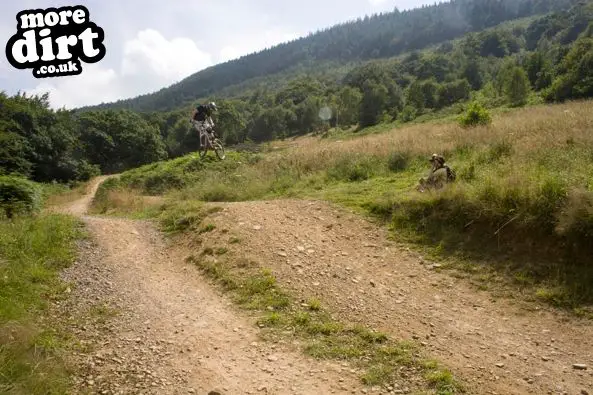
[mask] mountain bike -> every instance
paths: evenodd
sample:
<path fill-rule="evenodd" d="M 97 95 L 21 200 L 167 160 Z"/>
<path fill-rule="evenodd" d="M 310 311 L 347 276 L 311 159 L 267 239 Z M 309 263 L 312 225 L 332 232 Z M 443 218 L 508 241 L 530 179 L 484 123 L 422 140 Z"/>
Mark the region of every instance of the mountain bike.
<path fill-rule="evenodd" d="M 224 147 L 221 141 L 217 138 L 213 128 L 213 123 L 210 119 L 205 127 L 198 122 L 192 120 L 192 125 L 197 126 L 199 131 L 200 139 L 200 147 L 199 154 L 200 158 L 204 158 L 206 156 L 209 149 L 212 149 L 220 160 L 224 160 L 226 157 Z"/>

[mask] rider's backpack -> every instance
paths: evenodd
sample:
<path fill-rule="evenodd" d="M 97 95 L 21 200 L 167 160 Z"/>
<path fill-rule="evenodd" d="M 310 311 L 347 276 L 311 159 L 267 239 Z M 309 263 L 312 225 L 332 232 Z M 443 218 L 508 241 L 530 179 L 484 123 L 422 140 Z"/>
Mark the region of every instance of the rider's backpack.
<path fill-rule="evenodd" d="M 449 182 L 454 182 L 456 179 L 456 175 L 455 171 L 448 166 L 446 166 L 447 176 L 448 183 Z"/>
<path fill-rule="evenodd" d="M 207 109 L 204 105 L 200 105 L 196 108 L 197 110 L 195 117 L 195 120 L 202 122 L 203 122 L 206 120 L 208 113 Z"/>

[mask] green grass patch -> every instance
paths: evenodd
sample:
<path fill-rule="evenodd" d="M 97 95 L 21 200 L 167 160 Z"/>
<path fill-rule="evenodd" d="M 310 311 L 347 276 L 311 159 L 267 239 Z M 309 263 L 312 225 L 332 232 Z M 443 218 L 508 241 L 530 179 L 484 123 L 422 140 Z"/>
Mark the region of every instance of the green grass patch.
<path fill-rule="evenodd" d="M 278 326 L 280 325 L 284 317 L 280 314 L 276 312 L 272 312 L 268 313 L 262 318 L 257 321 L 258 325 L 261 326 L 273 327 Z"/>
<path fill-rule="evenodd" d="M 446 395 L 458 393 L 458 391 L 461 386 L 454 378 L 451 372 L 445 369 L 430 369 L 425 375 L 425 377 L 433 388 L 436 390 L 437 394 L 442 395 Z"/>
<path fill-rule="evenodd" d="M 72 217 L 54 214 L 19 218 L 13 221 L 0 221 L 0 392 L 14 394 L 60 394 L 67 393 L 70 385 L 69 376 L 69 369 L 66 362 L 62 357 L 62 352 L 68 345 L 68 340 L 60 330 L 60 324 L 42 319 L 52 301 L 65 298 L 65 286 L 58 276 L 59 271 L 67 267 L 74 261 L 76 254 L 75 241 L 83 236 L 80 223 Z"/>
<path fill-rule="evenodd" d="M 593 281 L 593 272 L 587 262 L 593 251 L 588 240 L 589 227 L 593 225 L 593 216 L 585 212 L 578 216 L 568 209 L 570 193 L 566 185 L 556 178 L 545 178 L 538 184 L 523 188 L 504 182 L 487 181 L 474 186 L 462 186 L 443 193 L 390 201 L 385 209 L 391 216 L 391 225 L 394 231 L 408 240 L 429 248 L 434 255 L 444 259 L 453 258 L 478 261 L 486 260 L 514 283 L 519 282 L 522 288 L 544 284 L 550 284 L 563 289 L 564 298 L 541 298 L 545 300 L 555 300 L 554 304 L 570 307 L 593 301 L 593 294 L 587 285 Z M 593 194 L 585 194 L 587 199 L 593 199 Z M 565 228 L 560 227 L 565 222 Z"/>
<path fill-rule="evenodd" d="M 166 232 L 173 233 L 185 231 L 193 228 L 202 222 L 206 215 L 205 215 L 202 203 L 197 201 L 184 201 L 182 202 L 174 202 L 167 205 L 163 206 L 161 214 L 157 217 L 159 221 L 162 230 Z"/>
<path fill-rule="evenodd" d="M 396 151 L 389 154 L 388 161 L 387 165 L 389 170 L 393 172 L 399 172 L 403 171 L 407 169 L 410 163 L 411 158 L 411 154 L 409 152 L 401 151 Z"/>
<path fill-rule="evenodd" d="M 227 157 L 224 161 L 220 161 L 211 156 L 202 159 L 196 154 L 192 154 L 171 160 L 157 162 L 124 172 L 121 176 L 121 180 L 122 184 L 129 188 L 139 190 L 148 195 L 160 195 L 172 189 L 179 189 L 187 185 L 193 185 L 199 183 L 209 171 L 231 172 L 239 166 L 242 161 L 248 161 L 252 154 L 244 153 L 240 153 L 229 151 Z"/>
<path fill-rule="evenodd" d="M 314 299 L 309 300 L 308 305 L 310 310 L 315 311 L 319 311 L 321 308 L 321 302 L 317 299 L 314 298 Z"/>
<path fill-rule="evenodd" d="M 200 234 L 204 233 L 208 233 L 214 231 L 215 227 L 216 229 L 215 225 L 211 224 L 206 224 L 206 225 L 201 228 L 200 228 L 199 232 Z"/>
<path fill-rule="evenodd" d="M 207 261 L 201 258 L 197 258 L 193 256 L 189 256 L 187 261 L 194 264 L 207 275 L 215 280 L 223 286 L 225 290 L 233 291 L 239 288 L 239 283 L 235 277 L 231 275 L 228 269 L 226 268 L 211 262 L 207 262 Z"/>
<path fill-rule="evenodd" d="M 384 164 L 380 158 L 368 155 L 356 154 L 349 155 L 346 155 L 336 160 L 334 164 L 327 169 L 327 176 L 329 180 L 340 181 L 355 182 L 367 180 L 379 174 L 384 172 Z"/>
<path fill-rule="evenodd" d="M 99 304 L 91 306 L 89 310 L 89 317 L 96 323 L 100 324 L 104 324 L 108 322 L 119 314 L 119 311 L 105 304 Z"/>
<path fill-rule="evenodd" d="M 186 231 L 195 231 L 199 234 L 212 232 L 216 227 L 210 223 L 202 226 L 202 221 L 210 214 L 220 211 L 221 207 L 214 207 L 206 208 L 203 202 L 195 200 L 174 201 L 170 200 L 163 204 L 156 210 L 151 213 L 151 217 L 157 220 L 161 230 L 167 233 L 173 234 Z"/>

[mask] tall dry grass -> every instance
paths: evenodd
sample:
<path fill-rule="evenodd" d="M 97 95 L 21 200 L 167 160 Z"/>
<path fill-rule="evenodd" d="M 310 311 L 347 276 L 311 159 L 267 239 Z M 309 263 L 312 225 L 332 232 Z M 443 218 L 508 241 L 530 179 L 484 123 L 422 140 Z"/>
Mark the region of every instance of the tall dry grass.
<path fill-rule="evenodd" d="M 338 158 L 363 154 L 387 158 L 393 151 L 404 151 L 416 155 L 428 155 L 434 152 L 450 154 L 461 147 L 483 148 L 502 141 L 510 142 L 515 150 L 515 159 L 527 160 L 530 152 L 551 149 L 563 149 L 568 141 L 575 144 L 593 145 L 593 101 L 586 101 L 550 106 L 537 106 L 495 116 L 491 125 L 465 129 L 455 124 L 420 124 L 394 129 L 386 133 L 339 141 L 328 141 L 314 137 L 305 137 L 295 140 L 293 147 L 288 150 L 269 154 L 266 159 L 258 164 L 258 169 L 265 173 L 271 164 L 284 163 L 304 171 L 322 170 Z"/>
<path fill-rule="evenodd" d="M 94 199 L 91 209 L 91 213 L 115 215 L 129 215 L 131 214 L 138 215 L 143 213 L 147 210 L 152 209 L 161 205 L 165 202 L 164 198 L 159 196 L 143 196 L 140 191 L 128 189 L 114 189 L 112 190 L 107 190 Z"/>
<path fill-rule="evenodd" d="M 50 208 L 55 207 L 59 207 L 72 202 L 82 197 L 86 194 L 90 192 L 90 184 L 86 182 L 70 188 L 60 185 L 44 184 L 46 197 L 45 200 L 45 206 Z"/>

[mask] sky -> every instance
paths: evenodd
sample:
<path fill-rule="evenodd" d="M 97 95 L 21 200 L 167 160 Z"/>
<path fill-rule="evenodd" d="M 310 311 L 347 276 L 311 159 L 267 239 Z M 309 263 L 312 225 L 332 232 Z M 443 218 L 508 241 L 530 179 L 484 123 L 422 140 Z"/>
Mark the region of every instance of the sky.
<path fill-rule="evenodd" d="M 423 0 L 306 0 L 290 1 L 260 0 L 218 0 L 214 1 L 194 0 L 80 0 L 72 3 L 54 0 L 21 0 L 17 1 L 0 1 L 0 39 L 4 49 L 10 37 L 16 33 L 16 13 L 26 9 L 42 9 L 53 7 L 84 5 L 89 11 L 91 20 L 104 30 L 106 55 L 100 62 L 91 64 L 82 63 L 82 75 L 39 79 L 34 78 L 30 69 L 18 70 L 9 65 L 3 49 L 0 58 L 0 90 L 12 95 L 19 91 L 34 95 L 49 92 L 51 105 L 55 108 L 72 108 L 129 98 L 153 92 L 177 82 L 202 69 L 300 37 L 332 25 L 380 12 L 408 9 L 435 2 Z"/>

